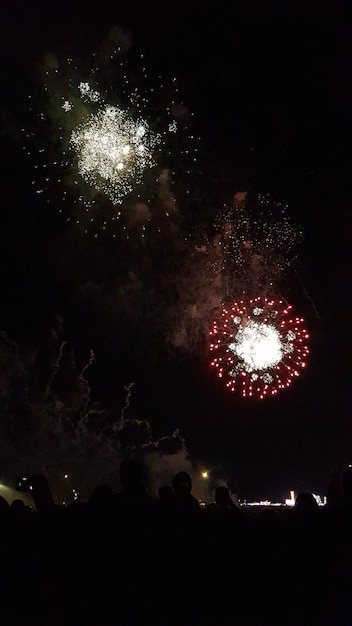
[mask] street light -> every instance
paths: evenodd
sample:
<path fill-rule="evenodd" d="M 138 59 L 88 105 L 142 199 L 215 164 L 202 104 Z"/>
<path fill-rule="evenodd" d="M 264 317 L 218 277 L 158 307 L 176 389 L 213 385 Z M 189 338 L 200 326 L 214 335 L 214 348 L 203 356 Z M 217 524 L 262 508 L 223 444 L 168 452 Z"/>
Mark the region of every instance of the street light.
<path fill-rule="evenodd" d="M 207 504 L 208 494 L 208 481 L 209 475 L 208 471 L 204 470 L 201 474 L 205 482 L 204 483 L 204 498 L 205 504 Z"/>

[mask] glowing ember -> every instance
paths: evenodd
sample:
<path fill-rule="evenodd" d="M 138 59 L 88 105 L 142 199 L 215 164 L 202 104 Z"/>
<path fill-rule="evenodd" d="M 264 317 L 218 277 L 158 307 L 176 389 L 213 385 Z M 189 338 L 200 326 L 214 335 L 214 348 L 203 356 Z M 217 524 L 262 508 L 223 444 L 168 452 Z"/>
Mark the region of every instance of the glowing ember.
<path fill-rule="evenodd" d="M 309 335 L 303 325 L 304 319 L 292 316 L 292 305 L 285 306 L 283 302 L 259 298 L 259 297 L 246 303 L 242 300 L 222 310 L 220 321 L 214 321 L 210 333 L 211 342 L 209 348 L 213 356 L 210 365 L 216 368 L 218 377 L 225 379 L 226 387 L 233 391 L 239 389 L 243 397 L 254 396 L 262 399 L 269 395 L 276 395 L 279 390 L 289 387 L 294 377 L 299 376 L 300 370 L 306 366 L 306 358 L 309 353 L 307 342 Z"/>

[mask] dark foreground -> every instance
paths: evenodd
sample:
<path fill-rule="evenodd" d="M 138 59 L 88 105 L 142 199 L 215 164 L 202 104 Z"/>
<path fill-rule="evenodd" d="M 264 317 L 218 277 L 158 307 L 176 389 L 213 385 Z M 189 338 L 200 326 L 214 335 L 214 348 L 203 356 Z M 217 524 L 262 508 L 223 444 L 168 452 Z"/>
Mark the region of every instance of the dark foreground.
<path fill-rule="evenodd" d="M 18 503 L 10 507 L 3 502 L 0 511 L 1 544 L 0 623 L 4 626 L 132 626 L 139 625 L 172 626 L 275 626 L 352 626 L 352 507 L 343 502 L 335 506 L 317 507 L 308 499 L 289 511 L 266 509 L 250 516 L 243 509 L 213 505 L 202 510 L 192 496 L 177 499 L 171 489 L 166 489 L 157 500 L 147 497 L 142 490 L 113 494 L 104 486 L 94 492 L 87 503 L 73 503 L 70 507 L 45 506 L 34 512 Z"/>

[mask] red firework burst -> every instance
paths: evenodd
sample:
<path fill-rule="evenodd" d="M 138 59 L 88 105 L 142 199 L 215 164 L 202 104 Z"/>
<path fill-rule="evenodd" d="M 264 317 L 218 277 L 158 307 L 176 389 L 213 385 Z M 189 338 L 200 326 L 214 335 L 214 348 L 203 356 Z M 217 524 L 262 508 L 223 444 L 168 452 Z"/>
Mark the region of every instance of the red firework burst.
<path fill-rule="evenodd" d="M 262 399 L 268 396 L 275 395 L 281 390 L 290 386 L 294 378 L 300 376 L 300 371 L 306 367 L 306 359 L 309 353 L 308 344 L 309 334 L 305 327 L 303 318 L 293 316 L 291 305 L 286 305 L 282 300 L 278 301 L 258 297 L 246 302 L 242 300 L 235 302 L 230 306 L 222 309 L 219 320 L 215 320 L 209 333 L 211 358 L 210 365 L 215 368 L 218 377 L 224 379 L 227 388 L 233 392 L 239 390 L 243 397 L 258 397 Z"/>

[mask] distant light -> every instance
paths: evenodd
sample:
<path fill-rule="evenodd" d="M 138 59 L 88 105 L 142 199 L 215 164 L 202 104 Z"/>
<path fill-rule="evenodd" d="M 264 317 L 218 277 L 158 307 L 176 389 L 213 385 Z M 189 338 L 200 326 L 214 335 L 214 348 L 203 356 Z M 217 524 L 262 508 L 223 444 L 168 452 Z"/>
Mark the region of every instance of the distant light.
<path fill-rule="evenodd" d="M 285 502 L 286 506 L 291 506 L 291 507 L 295 506 L 295 493 L 292 489 L 290 492 L 290 498 L 286 499 Z"/>
<path fill-rule="evenodd" d="M 80 491 L 74 488 L 73 487 L 72 492 L 73 500 L 76 501 L 79 499 Z"/>
<path fill-rule="evenodd" d="M 312 494 L 314 498 L 319 506 L 325 506 L 327 501 L 327 499 L 325 495 L 323 498 L 319 495 L 314 493 Z"/>

